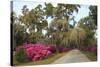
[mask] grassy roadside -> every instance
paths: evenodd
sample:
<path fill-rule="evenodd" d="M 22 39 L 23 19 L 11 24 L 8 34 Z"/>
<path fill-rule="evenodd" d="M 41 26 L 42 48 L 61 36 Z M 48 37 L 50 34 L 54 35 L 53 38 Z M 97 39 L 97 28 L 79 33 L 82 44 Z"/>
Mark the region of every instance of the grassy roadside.
<path fill-rule="evenodd" d="M 83 53 L 92 61 L 97 61 L 97 55 L 91 52 L 87 51 L 80 51 Z"/>
<path fill-rule="evenodd" d="M 13 62 L 14 67 L 15 66 L 19 66 L 19 65 L 23 66 L 30 65 L 37 65 L 50 64 L 52 63 L 59 58 L 65 55 L 67 53 L 65 52 L 63 53 L 59 53 L 55 54 L 52 56 L 46 59 L 37 61 L 35 62 L 30 62 L 24 63 L 20 63 L 15 60 L 15 56 L 14 55 Z"/>

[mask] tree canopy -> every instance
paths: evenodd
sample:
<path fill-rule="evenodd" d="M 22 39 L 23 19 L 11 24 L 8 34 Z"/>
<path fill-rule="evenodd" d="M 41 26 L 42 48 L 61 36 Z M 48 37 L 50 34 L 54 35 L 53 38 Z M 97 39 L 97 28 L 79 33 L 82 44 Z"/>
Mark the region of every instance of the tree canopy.
<path fill-rule="evenodd" d="M 67 47 L 73 47 L 77 48 L 81 46 L 81 45 L 84 46 L 86 40 L 89 41 L 91 39 L 95 39 L 94 35 L 95 33 L 95 31 L 97 27 L 97 7 L 91 6 L 89 7 L 90 11 L 89 14 L 90 12 L 89 16 L 79 19 L 81 20 L 77 22 L 76 23 L 74 19 L 76 17 L 74 16 L 73 15 L 73 11 L 74 12 L 78 13 L 80 7 L 81 9 L 81 6 L 80 5 L 66 4 L 56 4 L 58 5 L 54 7 L 52 4 L 53 3 L 45 3 L 44 2 L 45 6 L 44 8 L 41 4 L 38 5 L 34 8 L 30 10 L 29 10 L 25 4 L 22 9 L 22 14 L 17 17 L 16 18 L 16 13 L 14 12 L 12 12 L 11 17 L 11 21 L 13 22 L 14 32 L 13 34 L 15 41 L 16 44 L 19 45 L 25 42 L 36 43 L 46 43 L 55 44 L 56 46 L 63 45 Z M 70 22 L 70 18 L 72 15 L 73 17 L 71 19 L 72 20 L 74 21 L 73 23 L 75 24 L 71 25 Z M 46 32 L 46 33 L 44 36 L 43 31 L 44 29 Z M 51 21 L 49 24 L 48 19 L 49 17 Z M 87 44 L 89 45 L 90 43 L 88 42 Z"/>

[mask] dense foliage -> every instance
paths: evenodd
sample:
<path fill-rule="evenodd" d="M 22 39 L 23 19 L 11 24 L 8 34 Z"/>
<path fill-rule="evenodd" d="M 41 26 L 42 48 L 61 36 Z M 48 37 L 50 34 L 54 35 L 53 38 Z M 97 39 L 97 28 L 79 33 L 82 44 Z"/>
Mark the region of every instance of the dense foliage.
<path fill-rule="evenodd" d="M 25 53 L 23 48 L 19 49 L 19 50 L 16 55 L 16 60 L 20 62 L 24 62 L 28 61 Z"/>
<path fill-rule="evenodd" d="M 16 49 L 16 60 L 20 62 L 27 61 L 25 60 L 35 61 L 47 58 L 52 55 L 54 55 L 52 54 L 56 52 L 56 49 L 57 47 L 53 45 L 48 44 L 50 45 L 40 44 L 31 44 L 33 43 L 29 44 L 25 43 L 21 46 L 18 46 Z M 60 52 L 68 51 L 71 49 L 68 48 L 60 47 L 58 48 Z"/>

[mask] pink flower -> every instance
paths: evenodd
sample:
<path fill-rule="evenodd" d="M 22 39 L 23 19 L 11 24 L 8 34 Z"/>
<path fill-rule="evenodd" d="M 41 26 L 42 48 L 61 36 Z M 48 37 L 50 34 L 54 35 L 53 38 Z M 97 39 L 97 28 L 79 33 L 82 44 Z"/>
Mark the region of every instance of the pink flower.
<path fill-rule="evenodd" d="M 23 48 L 25 51 L 26 55 L 30 60 L 35 61 L 48 57 L 50 55 L 52 55 L 52 50 L 55 48 L 51 46 L 47 46 L 44 44 L 31 44 L 23 43 L 25 44 L 16 48 L 16 52 L 18 52 L 20 48 Z"/>

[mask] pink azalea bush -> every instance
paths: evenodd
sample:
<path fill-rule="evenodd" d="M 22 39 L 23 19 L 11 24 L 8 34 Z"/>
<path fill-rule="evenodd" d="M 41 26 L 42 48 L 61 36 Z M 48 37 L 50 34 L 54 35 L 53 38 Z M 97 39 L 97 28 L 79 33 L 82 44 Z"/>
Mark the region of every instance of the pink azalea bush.
<path fill-rule="evenodd" d="M 96 54 L 97 54 L 97 46 L 92 46 L 90 49 L 90 51 Z"/>
<path fill-rule="evenodd" d="M 58 47 L 59 52 L 67 52 L 71 50 L 72 49 L 67 47 L 61 46 Z"/>
<path fill-rule="evenodd" d="M 34 44 L 30 43 L 30 44 L 25 43 L 24 42 L 22 46 L 18 46 L 16 49 L 16 54 L 18 54 L 19 53 L 21 48 L 23 49 L 25 53 L 25 57 L 29 60 L 31 61 L 35 61 L 39 60 L 44 59 L 50 56 L 56 52 L 56 50 L 57 48 L 59 52 L 65 52 L 71 50 L 70 48 L 66 48 L 61 46 L 59 47 L 58 47 L 53 44 L 46 44 L 48 45 L 44 44 L 39 44 L 41 43 Z"/>
<path fill-rule="evenodd" d="M 95 46 L 92 46 L 80 48 L 80 50 L 84 51 L 88 51 L 91 52 L 95 54 L 97 54 L 97 45 L 93 45 Z"/>
<path fill-rule="evenodd" d="M 52 46 L 41 44 L 28 44 L 24 43 L 23 45 L 16 48 L 16 53 L 20 52 L 19 51 L 19 49 L 23 48 L 28 59 L 32 61 L 35 61 L 40 60 L 46 58 L 51 55 L 52 55 L 55 50 L 55 46 L 50 45 Z"/>

